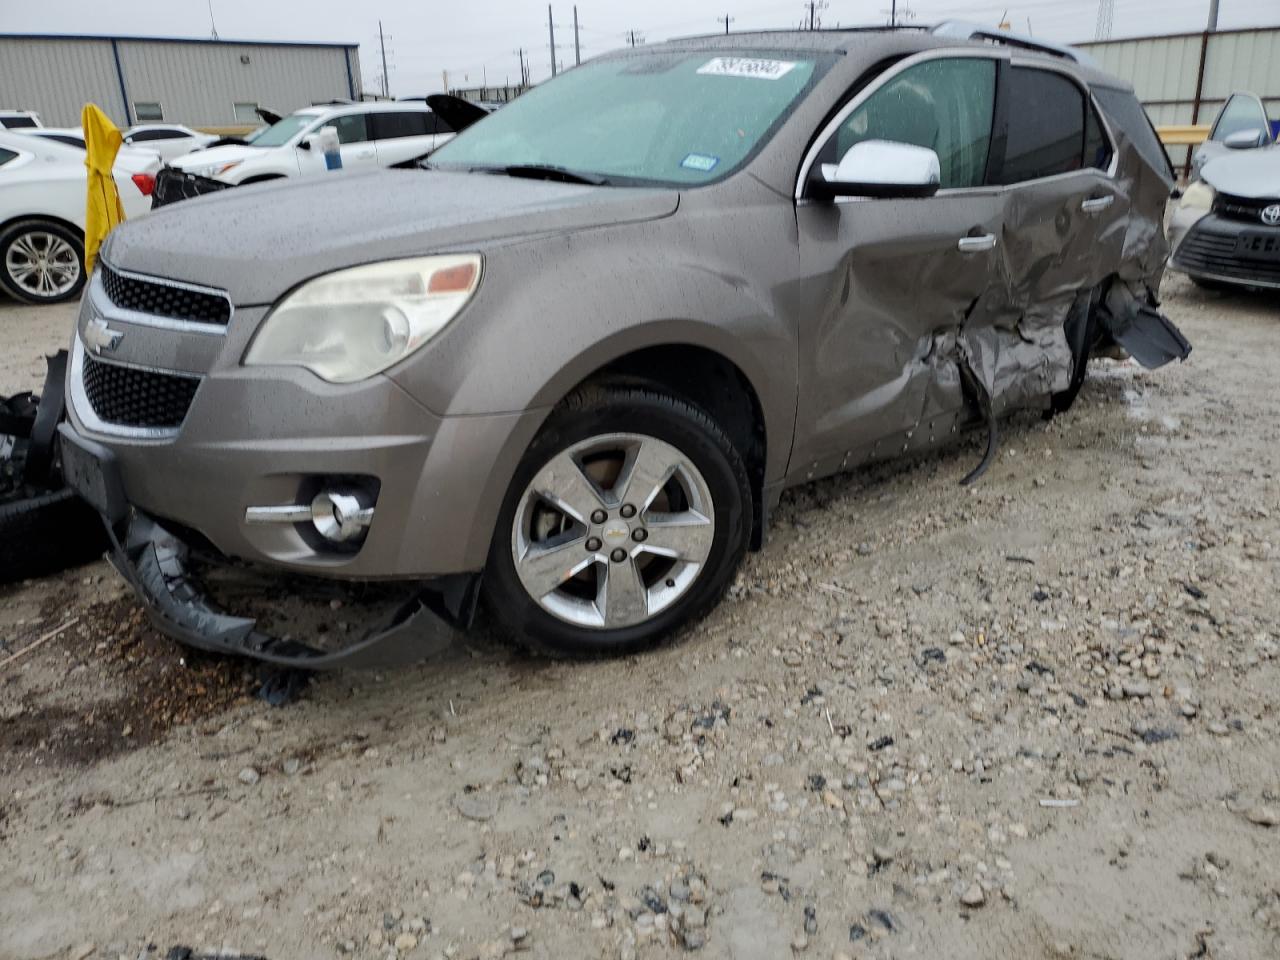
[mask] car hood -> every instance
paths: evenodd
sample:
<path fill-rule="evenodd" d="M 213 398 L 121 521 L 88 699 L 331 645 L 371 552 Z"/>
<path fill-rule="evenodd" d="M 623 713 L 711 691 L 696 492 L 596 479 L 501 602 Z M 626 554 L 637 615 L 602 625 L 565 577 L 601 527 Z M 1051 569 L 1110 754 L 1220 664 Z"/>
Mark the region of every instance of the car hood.
<path fill-rule="evenodd" d="M 1240 197 L 1254 199 L 1280 197 L 1280 146 L 1269 146 L 1246 151 L 1233 151 L 1213 158 L 1206 162 L 1201 173 L 1202 178 L 1218 191 Z"/>
<path fill-rule="evenodd" d="M 162 208 L 146 218 L 123 224 L 111 233 L 104 256 L 118 268 L 227 290 L 237 305 L 266 304 L 304 280 L 326 272 L 365 263 L 447 251 L 458 251 L 537 234 L 554 235 L 599 226 L 655 219 L 674 213 L 680 196 L 673 190 L 586 186 L 492 175 L 416 170 L 381 170 L 372 172 L 331 175 L 235 188 Z"/>
<path fill-rule="evenodd" d="M 261 149 L 241 144 L 232 144 L 198 150 L 184 155 L 172 161 L 168 164 L 182 171 L 245 160 L 260 153 Z"/>

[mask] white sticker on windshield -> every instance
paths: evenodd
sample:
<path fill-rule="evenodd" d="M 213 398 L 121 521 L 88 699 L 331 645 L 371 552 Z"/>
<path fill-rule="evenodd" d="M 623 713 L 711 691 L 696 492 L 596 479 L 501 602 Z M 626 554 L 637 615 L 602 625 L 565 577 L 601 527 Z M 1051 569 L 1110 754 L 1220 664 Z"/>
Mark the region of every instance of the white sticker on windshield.
<path fill-rule="evenodd" d="M 776 80 L 784 76 L 797 66 L 797 62 L 737 57 L 717 57 L 709 61 L 697 70 L 697 74 L 704 75 L 722 76 Z"/>

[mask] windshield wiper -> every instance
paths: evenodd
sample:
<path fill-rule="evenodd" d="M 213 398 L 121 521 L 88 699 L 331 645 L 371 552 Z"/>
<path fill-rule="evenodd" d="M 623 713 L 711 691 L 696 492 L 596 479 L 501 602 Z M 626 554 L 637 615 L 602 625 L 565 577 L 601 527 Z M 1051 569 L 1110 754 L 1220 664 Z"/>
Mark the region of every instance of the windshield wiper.
<path fill-rule="evenodd" d="M 495 168 L 492 172 L 501 172 L 509 176 L 597 186 L 609 185 L 609 179 L 598 174 L 579 172 L 561 166 L 533 164 L 521 164 Z"/>

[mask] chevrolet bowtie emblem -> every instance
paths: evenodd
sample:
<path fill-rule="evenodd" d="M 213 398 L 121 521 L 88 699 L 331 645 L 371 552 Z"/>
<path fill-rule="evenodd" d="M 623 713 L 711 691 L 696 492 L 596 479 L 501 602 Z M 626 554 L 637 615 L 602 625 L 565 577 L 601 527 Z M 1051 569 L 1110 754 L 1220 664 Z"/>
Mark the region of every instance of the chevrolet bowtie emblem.
<path fill-rule="evenodd" d="M 105 351 L 114 351 L 123 338 L 124 334 L 109 327 L 106 321 L 100 318 L 95 318 L 86 325 L 82 334 L 82 338 L 86 346 L 95 354 L 100 355 Z"/>

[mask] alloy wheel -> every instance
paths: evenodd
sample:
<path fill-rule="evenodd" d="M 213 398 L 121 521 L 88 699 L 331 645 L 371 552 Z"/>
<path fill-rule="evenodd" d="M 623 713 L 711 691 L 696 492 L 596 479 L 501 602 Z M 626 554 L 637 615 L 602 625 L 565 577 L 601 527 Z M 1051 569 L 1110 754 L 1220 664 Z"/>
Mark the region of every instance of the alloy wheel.
<path fill-rule="evenodd" d="M 29 296 L 39 299 L 52 299 L 66 294 L 76 286 L 81 274 L 80 258 L 73 246 L 63 238 L 46 231 L 33 231 L 18 235 L 9 246 L 5 256 L 5 268 L 12 281 Z"/>
<path fill-rule="evenodd" d="M 538 471 L 524 492 L 515 514 L 511 542 L 515 570 L 524 589 L 542 608 L 563 621 L 587 628 L 616 629 L 642 624 L 683 597 L 698 578 L 711 552 L 715 535 L 714 506 L 708 484 L 694 463 L 671 444 L 643 434 L 615 433 L 589 438 L 557 454 Z"/>

